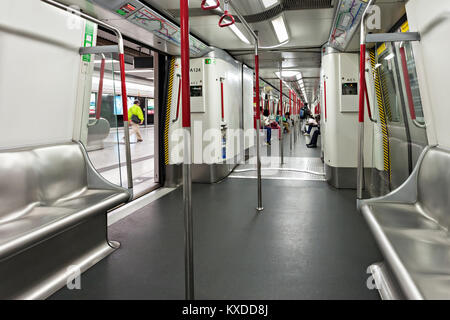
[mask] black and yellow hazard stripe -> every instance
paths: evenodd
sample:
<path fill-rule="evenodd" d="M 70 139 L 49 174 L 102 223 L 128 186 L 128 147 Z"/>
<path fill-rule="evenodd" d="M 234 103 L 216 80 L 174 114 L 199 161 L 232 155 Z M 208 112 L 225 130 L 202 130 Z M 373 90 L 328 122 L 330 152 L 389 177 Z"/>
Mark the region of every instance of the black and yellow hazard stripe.
<path fill-rule="evenodd" d="M 164 132 L 164 161 L 165 165 L 169 165 L 169 131 L 171 115 L 171 110 L 173 90 L 173 85 L 175 65 L 176 58 L 172 58 L 170 62 L 169 74 L 168 81 L 167 100 L 166 106 Z"/>
<path fill-rule="evenodd" d="M 379 74 L 381 81 L 382 85 L 382 89 L 384 105 L 385 112 L 386 112 L 387 119 L 390 123 L 392 120 L 392 115 L 390 102 L 388 88 L 387 82 L 384 74 L 383 72 L 380 76 Z"/>
<path fill-rule="evenodd" d="M 370 50 L 369 52 L 370 54 L 372 69 L 374 77 L 375 87 L 376 94 L 381 126 L 383 138 L 384 167 L 384 171 L 388 173 L 391 179 L 391 159 L 390 155 L 389 134 L 387 120 L 386 118 L 387 114 L 387 110 L 388 108 L 390 113 L 390 107 L 386 108 L 386 101 L 389 99 L 384 99 L 385 94 L 383 88 L 386 88 L 386 85 L 381 86 L 381 79 L 380 75 L 379 70 L 376 66 L 375 55 L 375 50 Z"/>

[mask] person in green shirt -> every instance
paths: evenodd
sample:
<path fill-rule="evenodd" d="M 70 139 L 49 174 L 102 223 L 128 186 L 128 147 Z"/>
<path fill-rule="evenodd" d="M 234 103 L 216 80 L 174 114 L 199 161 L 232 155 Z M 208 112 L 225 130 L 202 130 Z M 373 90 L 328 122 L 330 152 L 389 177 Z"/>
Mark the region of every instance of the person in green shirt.
<path fill-rule="evenodd" d="M 133 132 L 136 136 L 137 138 L 137 142 L 141 142 L 143 141 L 139 125 L 143 124 L 144 118 L 144 117 L 140 104 L 139 100 L 135 100 L 133 105 L 128 111 L 128 118 L 131 124 L 131 127 Z"/>

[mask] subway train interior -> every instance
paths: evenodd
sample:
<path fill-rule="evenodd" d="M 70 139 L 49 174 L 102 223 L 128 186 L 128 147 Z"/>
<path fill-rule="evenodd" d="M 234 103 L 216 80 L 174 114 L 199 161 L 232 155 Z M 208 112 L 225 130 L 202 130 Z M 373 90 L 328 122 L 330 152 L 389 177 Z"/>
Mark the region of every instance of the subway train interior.
<path fill-rule="evenodd" d="M 450 300 L 450 94 L 448 76 L 450 72 L 450 0 L 1 0 L 0 23 L 0 284 L 0 300 L 241 300 L 262 301 L 287 300 Z M 237 314 L 267 316 L 267 305 L 241 305 Z M 189 305 L 180 315 L 214 312 Z"/>

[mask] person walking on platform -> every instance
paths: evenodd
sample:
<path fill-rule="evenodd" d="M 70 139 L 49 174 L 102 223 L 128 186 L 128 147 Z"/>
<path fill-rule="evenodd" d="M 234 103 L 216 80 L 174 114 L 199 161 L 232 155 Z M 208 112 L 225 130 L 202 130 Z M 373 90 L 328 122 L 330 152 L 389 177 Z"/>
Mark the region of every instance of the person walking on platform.
<path fill-rule="evenodd" d="M 129 109 L 128 113 L 128 117 L 131 121 L 131 127 L 133 132 L 136 136 L 137 138 L 137 142 L 143 142 L 142 136 L 140 132 L 140 128 L 139 125 L 144 123 L 144 116 L 141 108 L 139 100 L 135 100 L 133 106 Z"/>

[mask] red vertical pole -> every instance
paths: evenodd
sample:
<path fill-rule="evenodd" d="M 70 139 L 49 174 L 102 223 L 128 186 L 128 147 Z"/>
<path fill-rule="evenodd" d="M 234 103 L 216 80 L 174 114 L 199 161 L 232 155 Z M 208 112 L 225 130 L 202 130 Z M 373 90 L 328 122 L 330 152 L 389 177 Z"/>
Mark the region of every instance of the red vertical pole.
<path fill-rule="evenodd" d="M 261 167 L 260 144 L 260 130 L 261 126 L 260 119 L 261 119 L 260 110 L 257 110 L 257 116 L 256 121 L 257 125 L 256 138 L 256 142 L 257 164 L 256 163 L 257 171 L 257 189 L 258 201 L 256 209 L 259 213 L 263 210 L 262 197 L 262 188 Z M 255 70 L 256 92 L 256 102 L 259 109 L 260 103 L 260 96 L 259 73 L 259 51 L 258 47 L 259 47 L 258 33 L 259 32 L 255 31 Z"/>
<path fill-rule="evenodd" d="M 184 128 L 190 128 L 191 124 L 190 103 L 190 74 L 189 67 L 190 63 L 189 34 L 189 15 L 188 0 L 180 0 L 180 8 L 181 12 L 180 16 L 181 20 L 181 57 L 182 99 L 182 112 L 183 118 L 182 124 Z"/>
<path fill-rule="evenodd" d="M 297 114 L 297 97 L 295 93 L 294 96 L 294 114 Z"/>
<path fill-rule="evenodd" d="M 256 95 L 256 87 L 254 87 L 254 91 L 253 104 L 253 110 L 254 128 L 255 129 L 257 128 L 256 119 L 257 108 Z"/>
<path fill-rule="evenodd" d="M 105 68 L 105 64 L 106 62 L 104 56 L 101 61 L 100 76 L 98 92 L 97 97 L 96 116 L 97 121 L 99 118 L 100 120 L 101 112 L 102 101 L 103 89 L 104 76 Z"/>
<path fill-rule="evenodd" d="M 364 123 L 364 103 L 366 82 L 365 77 L 365 62 L 366 44 L 361 44 L 360 47 L 360 74 L 359 81 L 360 85 L 359 90 L 359 123 Z"/>
<path fill-rule="evenodd" d="M 224 88 L 223 81 L 221 78 L 220 82 L 221 88 L 221 113 L 222 121 L 224 121 Z"/>
<path fill-rule="evenodd" d="M 259 74 L 259 55 L 257 54 L 255 54 L 255 71 L 256 91 L 256 104 L 258 109 L 256 113 L 256 120 L 260 120 L 260 93 Z M 258 128 L 257 128 L 258 130 L 260 129 Z"/>
<path fill-rule="evenodd" d="M 280 115 L 282 118 L 283 114 L 283 84 L 281 78 L 280 80 Z"/>
<path fill-rule="evenodd" d="M 289 113 L 292 114 L 292 90 L 289 90 Z"/>
<path fill-rule="evenodd" d="M 327 97 L 326 84 L 326 80 L 324 80 L 324 109 L 325 121 L 327 118 Z"/>
<path fill-rule="evenodd" d="M 293 113 L 295 116 L 296 108 L 296 95 L 294 91 L 293 94 L 293 98 L 292 96 L 293 100 Z"/>
<path fill-rule="evenodd" d="M 187 300 L 194 300 L 194 256 L 192 204 L 191 150 L 191 137 L 190 132 L 191 122 L 190 99 L 190 56 L 189 33 L 189 0 L 180 0 L 180 18 L 181 40 L 181 63 L 182 97 L 182 112 L 183 116 L 182 123 L 184 130 L 184 150 L 183 173 L 183 194 L 184 216 L 185 238 L 185 295 Z"/>
<path fill-rule="evenodd" d="M 119 55 L 119 59 L 121 75 L 121 85 L 122 95 L 123 115 L 123 120 L 124 122 L 128 122 L 128 101 L 126 91 L 126 81 L 125 68 L 124 55 L 125 54 L 121 53 Z"/>
<path fill-rule="evenodd" d="M 366 83 L 365 74 L 365 62 L 366 54 L 365 33 L 362 32 L 361 38 L 360 51 L 360 58 L 359 91 L 359 114 L 358 119 L 359 123 L 358 136 L 358 155 L 357 178 L 357 199 L 362 199 L 363 195 L 364 181 L 364 125 L 365 115 L 364 115 Z M 363 18 L 361 25 L 362 30 L 364 30 L 364 20 Z"/>

